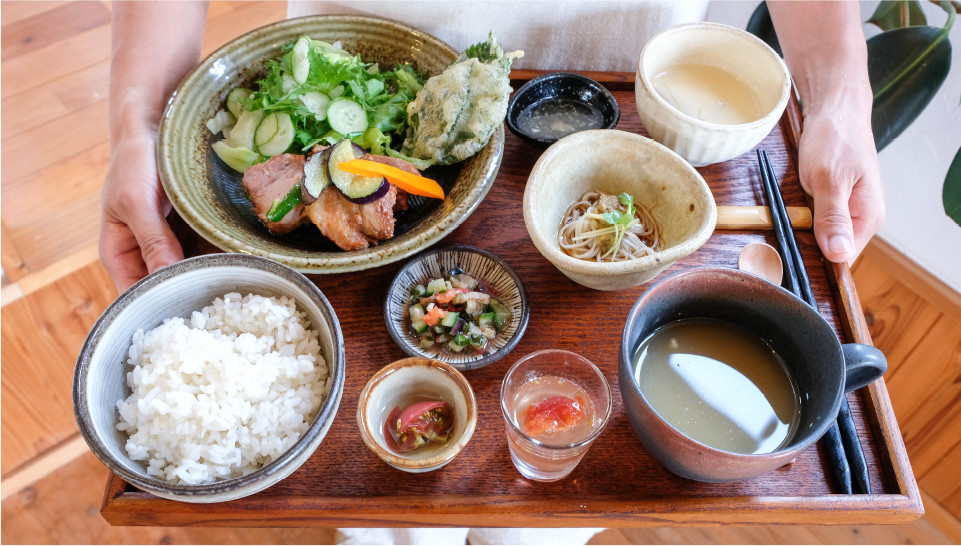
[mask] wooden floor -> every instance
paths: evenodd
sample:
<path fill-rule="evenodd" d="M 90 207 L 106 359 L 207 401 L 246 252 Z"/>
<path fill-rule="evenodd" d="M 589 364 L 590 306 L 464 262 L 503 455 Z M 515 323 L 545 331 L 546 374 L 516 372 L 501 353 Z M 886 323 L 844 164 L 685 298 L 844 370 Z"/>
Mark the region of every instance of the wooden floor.
<path fill-rule="evenodd" d="M 103 2 L 0 2 L 2 109 L 0 247 L 3 269 L 2 350 L 2 543 L 332 543 L 333 529 L 295 530 L 112 528 L 98 514 L 107 472 L 80 440 L 73 417 L 70 390 L 74 360 L 88 329 L 117 293 L 96 257 L 100 186 L 107 170 L 109 151 L 106 122 L 111 4 Z M 597 544 L 664 543 L 763 543 L 940 544 L 961 543 L 961 343 L 961 304 L 958 296 L 917 273 L 883 244 L 872 244 L 854 272 L 875 343 L 885 351 L 893 366 L 886 379 L 916 476 L 925 495 L 926 517 L 905 526 L 771 526 L 680 529 L 610 530 L 594 538 Z M 213 2 L 202 49 L 207 53 L 244 31 L 284 17 L 284 2 Z"/>

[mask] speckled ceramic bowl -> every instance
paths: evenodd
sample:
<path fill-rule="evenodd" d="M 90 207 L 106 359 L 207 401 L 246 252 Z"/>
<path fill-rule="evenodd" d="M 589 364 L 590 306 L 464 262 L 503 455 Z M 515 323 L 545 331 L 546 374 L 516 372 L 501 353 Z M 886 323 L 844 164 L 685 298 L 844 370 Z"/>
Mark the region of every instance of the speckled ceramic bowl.
<path fill-rule="evenodd" d="M 670 148 L 696 167 L 726 161 L 741 155 L 754 147 L 771 131 L 782 115 L 791 93 L 791 78 L 785 63 L 768 45 L 748 32 L 722 24 L 702 22 L 672 27 L 654 36 L 642 49 L 636 74 L 635 91 L 637 109 L 646 129 L 654 139 Z M 652 80 L 671 66 L 680 64 L 700 64 L 722 69 L 740 78 L 757 93 L 763 116 L 753 122 L 735 125 L 725 125 L 706 122 L 681 112 L 655 91 Z"/>
<path fill-rule="evenodd" d="M 384 315 L 388 330 L 392 338 L 404 352 L 411 356 L 437 359 L 449 364 L 462 371 L 477 369 L 488 365 L 507 355 L 519 342 L 527 327 L 530 311 L 527 293 L 517 273 L 503 260 L 490 252 L 466 246 L 452 246 L 430 250 L 415 257 L 398 272 L 388 289 L 384 307 Z M 409 300 L 410 289 L 419 284 L 425 284 L 431 278 L 441 278 L 454 268 L 459 268 L 469 275 L 483 282 L 484 290 L 499 298 L 513 313 L 513 321 L 491 341 L 482 354 L 467 349 L 457 353 L 422 348 L 417 337 L 410 333 Z"/>
<path fill-rule="evenodd" d="M 650 281 L 677 260 L 692 253 L 703 245 L 713 232 L 716 221 L 716 206 L 709 187 L 697 171 L 671 150 L 641 135 L 615 130 L 595 130 L 573 134 L 558 141 L 542 154 L 529 175 L 523 202 L 524 221 L 531 239 L 542 255 L 573 281 L 596 290 L 619 290 L 634 287 Z M 650 255 L 626 261 L 600 262 L 577 259 L 563 252 L 558 245 L 558 231 L 567 209 L 587 191 L 598 191 L 613 195 L 626 192 L 650 211 L 660 228 L 662 248 Z"/>
<path fill-rule="evenodd" d="M 182 261 L 153 273 L 120 295 L 104 312 L 90 331 L 78 357 L 73 386 L 74 411 L 81 433 L 91 449 L 111 471 L 138 488 L 164 498 L 186 502 L 205 503 L 227 501 L 254 494 L 285 478 L 302 465 L 321 443 L 333 421 L 342 395 L 345 371 L 344 342 L 336 314 L 324 295 L 303 275 L 271 260 L 240 254 L 212 254 Z M 303 436 L 283 455 L 247 476 L 201 485 L 175 485 L 148 475 L 142 462 L 131 460 L 125 448 L 127 434 L 116 429 L 119 418 L 116 403 L 130 394 L 126 384 L 127 354 L 134 331 L 152 329 L 171 317 L 188 317 L 215 299 L 231 292 L 253 293 L 265 296 L 286 296 L 294 299 L 299 310 L 306 313 L 313 328 L 319 331 L 321 351 L 330 371 L 331 389 Z"/>
<path fill-rule="evenodd" d="M 363 441 L 375 454 L 392 467 L 408 472 L 417 473 L 432 471 L 444 466 L 454 459 L 470 441 L 476 427 L 477 415 L 476 399 L 466 378 L 457 370 L 448 364 L 428 358 L 414 357 L 394 362 L 377 372 L 368 382 L 360 394 L 357 412 L 357 422 Z M 424 399 L 447 401 L 453 411 L 454 425 L 451 438 L 445 444 L 429 444 L 419 449 L 397 454 L 387 446 L 385 438 L 385 420 L 393 408 Z"/>
<path fill-rule="evenodd" d="M 241 184 L 242 177 L 224 165 L 211 151 L 212 135 L 204 123 L 223 107 L 228 92 L 239 85 L 250 86 L 262 75 L 266 60 L 279 57 L 282 47 L 302 35 L 332 42 L 340 40 L 344 49 L 385 67 L 407 62 L 431 74 L 438 74 L 456 58 L 456 51 L 432 36 L 391 21 L 361 16 L 315 16 L 282 21 L 253 31 L 234 40 L 213 53 L 187 75 L 174 94 L 162 119 L 158 149 L 158 165 L 162 183 L 175 209 L 195 231 L 220 249 L 267 257 L 306 273 L 332 273 L 361 270 L 400 260 L 435 243 L 462 223 L 480 204 L 494 181 L 503 154 L 504 128 L 498 127 L 487 146 L 471 159 L 455 166 L 430 168 L 425 174 L 439 181 L 447 194 L 444 200 L 413 198 L 410 210 L 398 214 L 394 238 L 367 249 L 348 252 L 339 249 L 310 224 L 283 236 L 273 235 L 259 222 Z"/>
<path fill-rule="evenodd" d="M 620 116 L 619 106 L 610 91 L 594 80 L 580 74 L 559 72 L 541 75 L 527 82 L 514 93 L 509 102 L 506 122 L 509 129 L 516 135 L 532 144 L 546 146 L 555 143 L 559 138 L 532 132 L 530 124 L 523 119 L 535 115 L 542 108 L 553 102 L 559 104 L 558 108 L 582 112 L 591 112 L 596 119 L 598 125 L 574 130 L 572 126 L 570 133 L 587 129 L 613 129 L 618 123 Z"/>

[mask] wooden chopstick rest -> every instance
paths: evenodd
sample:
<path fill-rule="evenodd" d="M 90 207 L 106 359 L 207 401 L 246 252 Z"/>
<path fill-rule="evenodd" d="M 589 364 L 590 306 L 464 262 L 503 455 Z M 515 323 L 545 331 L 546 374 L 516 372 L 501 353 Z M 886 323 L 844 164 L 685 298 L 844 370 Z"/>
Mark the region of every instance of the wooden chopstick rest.
<path fill-rule="evenodd" d="M 727 230 L 772 229 L 772 222 L 769 209 L 765 206 L 718 206 L 716 229 Z M 807 207 L 786 207 L 793 229 L 811 230 L 813 223 L 812 211 Z"/>

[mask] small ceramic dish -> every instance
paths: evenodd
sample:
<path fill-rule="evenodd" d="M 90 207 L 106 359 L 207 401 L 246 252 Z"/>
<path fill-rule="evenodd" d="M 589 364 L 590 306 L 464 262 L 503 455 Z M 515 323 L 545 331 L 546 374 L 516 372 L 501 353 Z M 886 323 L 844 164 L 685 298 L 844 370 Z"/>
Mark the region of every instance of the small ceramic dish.
<path fill-rule="evenodd" d="M 590 78 L 579 74 L 559 72 L 546 74 L 530 80 L 515 92 L 509 102 L 506 120 L 508 126 L 515 135 L 533 144 L 546 146 L 569 134 L 589 129 L 612 129 L 618 124 L 620 114 L 618 105 L 612 94 L 603 86 Z"/>
<path fill-rule="evenodd" d="M 716 206 L 710 189 L 704 179 L 692 166 L 671 150 L 644 136 L 617 130 L 598 130 L 582 132 L 563 138 L 545 151 L 535 164 L 529 176 L 524 195 L 523 206 L 524 221 L 532 241 L 543 256 L 573 281 L 596 290 L 619 290 L 638 286 L 653 279 L 673 263 L 700 248 L 712 234 L 716 223 Z M 646 256 L 615 262 L 600 262 L 575 258 L 561 250 L 558 240 L 558 231 L 568 208 L 589 191 L 618 195 L 625 191 L 649 211 L 660 228 L 660 249 Z"/>
<path fill-rule="evenodd" d="M 388 289 L 384 309 L 385 322 L 392 339 L 410 356 L 431 358 L 443 361 L 462 371 L 477 369 L 495 362 L 510 352 L 518 344 L 526 329 L 530 313 L 527 293 L 517 273 L 503 260 L 490 252 L 467 246 L 451 246 L 431 250 L 421 254 L 410 261 L 398 272 Z M 440 350 L 437 346 L 427 349 L 421 348 L 420 339 L 411 333 L 411 321 L 409 313 L 411 288 L 419 284 L 426 284 L 429 279 L 444 277 L 455 268 L 481 281 L 482 290 L 501 300 L 513 312 L 512 322 L 490 342 L 482 354 L 467 348 L 457 353 Z"/>
<path fill-rule="evenodd" d="M 222 250 L 267 257 L 305 273 L 321 274 L 363 270 L 402 260 L 436 243 L 462 223 L 481 203 L 494 181 L 502 158 L 505 130 L 499 126 L 486 146 L 470 159 L 454 165 L 431 167 L 424 175 L 437 180 L 445 190 L 445 200 L 411 197 L 409 210 L 397 214 L 393 238 L 366 249 L 343 252 L 311 225 L 305 225 L 284 236 L 270 233 L 256 215 L 242 184 L 242 176 L 225 165 L 211 150 L 213 138 L 204 123 L 222 109 L 229 91 L 237 87 L 251 87 L 265 74 L 267 62 L 280 56 L 284 47 L 303 35 L 330 42 L 339 41 L 344 49 L 384 68 L 408 62 L 416 69 L 432 75 L 442 72 L 457 56 L 457 52 L 439 39 L 410 27 L 388 20 L 361 16 L 323 15 L 289 19 L 264 26 L 239 37 L 212 53 L 185 77 L 168 103 L 159 128 L 157 161 L 160 178 L 172 205 L 191 228 Z"/>
<path fill-rule="evenodd" d="M 302 274 L 271 260 L 242 254 L 211 254 L 185 260 L 154 272 L 120 295 L 103 313 L 90 331 L 78 356 L 73 385 L 74 412 L 81 433 L 91 450 L 113 473 L 142 490 L 166 499 L 197 503 L 223 502 L 251 495 L 280 481 L 300 467 L 317 449 L 333 422 L 343 391 L 345 372 L 344 342 L 338 319 L 331 305 L 318 288 Z M 286 296 L 295 300 L 298 311 L 305 313 L 313 330 L 318 330 L 320 350 L 329 371 L 329 391 L 307 428 L 287 451 L 253 472 L 243 476 L 205 484 L 173 484 L 147 473 L 145 461 L 132 459 L 127 450 L 128 434 L 118 429 L 118 402 L 131 394 L 126 378 L 133 368 L 128 362 L 128 353 L 134 333 L 141 328 L 145 333 L 172 317 L 188 317 L 230 292 L 276 297 Z"/>
<path fill-rule="evenodd" d="M 370 379 L 360 394 L 357 412 L 357 422 L 363 440 L 370 450 L 392 467 L 411 473 L 420 473 L 438 469 L 447 464 L 457 456 L 470 440 L 476 427 L 477 409 L 475 397 L 467 380 L 458 370 L 447 364 L 428 358 L 415 357 L 400 360 L 390 364 L 379 371 Z M 398 453 L 389 448 L 385 436 L 385 423 L 389 414 L 396 406 L 403 410 L 406 405 L 425 400 L 444 401 L 449 404 L 453 414 L 454 425 L 449 439 L 444 444 L 432 442 L 415 450 Z"/>

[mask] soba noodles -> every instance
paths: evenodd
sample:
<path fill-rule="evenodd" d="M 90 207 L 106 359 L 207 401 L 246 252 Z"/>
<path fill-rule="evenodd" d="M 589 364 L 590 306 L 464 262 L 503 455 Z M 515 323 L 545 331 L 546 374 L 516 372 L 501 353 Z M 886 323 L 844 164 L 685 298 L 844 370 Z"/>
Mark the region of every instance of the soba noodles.
<path fill-rule="evenodd" d="M 653 217 L 645 207 L 633 204 L 633 197 L 625 193 L 615 196 L 589 190 L 568 208 L 562 220 L 558 234 L 558 242 L 561 249 L 570 256 L 586 260 L 615 262 L 638 258 L 651 254 L 660 248 L 659 228 Z"/>

